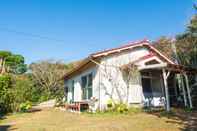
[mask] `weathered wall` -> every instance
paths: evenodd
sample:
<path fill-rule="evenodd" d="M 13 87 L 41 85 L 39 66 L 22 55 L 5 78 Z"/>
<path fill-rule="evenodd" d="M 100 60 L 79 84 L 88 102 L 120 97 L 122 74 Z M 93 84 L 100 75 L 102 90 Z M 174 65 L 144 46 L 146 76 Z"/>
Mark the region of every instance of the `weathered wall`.
<path fill-rule="evenodd" d="M 141 81 L 141 77 L 140 73 L 139 73 L 128 81 L 128 76 L 124 75 L 122 71 L 118 68 L 129 63 L 137 60 L 143 56 L 149 54 L 149 50 L 144 47 L 140 47 L 142 48 L 137 48 L 133 50 L 125 52 L 120 52 L 120 53 L 108 56 L 102 58 L 99 65 L 97 65 L 94 67 L 85 71 L 79 75 L 76 76 L 68 80 L 66 85 L 68 85 L 68 87 L 71 87 L 72 80 L 76 81 L 75 82 L 74 87 L 75 85 L 74 94 L 74 101 L 80 101 L 81 99 L 81 78 L 82 76 L 92 72 L 93 74 L 93 97 L 94 97 L 99 100 L 96 104 L 96 108 L 105 109 L 107 103 L 109 99 L 112 99 L 116 101 L 123 102 L 129 104 L 142 104 L 145 100 L 145 98 L 143 92 Z M 156 81 L 156 82 L 153 88 L 157 88 L 160 81 Z M 71 92 L 69 92 L 67 97 L 68 101 L 71 99 Z M 143 62 L 139 62 L 137 66 L 143 66 L 144 64 Z M 156 95 L 160 95 L 159 93 L 156 92 L 155 96 Z"/>
<path fill-rule="evenodd" d="M 111 98 L 116 101 L 119 101 L 124 102 L 129 104 L 136 103 L 141 103 L 143 98 L 142 88 L 140 78 L 140 73 L 139 75 L 135 77 L 139 77 L 137 82 L 133 83 L 134 82 L 128 82 L 127 80 L 128 76 L 124 76 L 122 72 L 118 67 L 120 67 L 131 62 L 136 60 L 145 55 L 149 54 L 149 50 L 145 48 L 140 48 L 127 52 L 125 52 L 103 58 L 101 61 L 101 66 L 99 66 L 97 75 L 100 74 L 100 75 L 101 76 L 96 78 L 100 78 L 100 84 L 95 84 L 98 86 L 94 88 L 100 88 L 100 95 L 96 95 L 100 97 L 101 109 L 106 108 L 107 101 Z"/>
<path fill-rule="evenodd" d="M 94 85 L 95 82 L 96 84 L 95 80 L 96 82 L 95 78 L 96 72 L 96 67 L 93 67 L 89 69 L 74 77 L 73 77 L 66 82 L 66 86 L 69 88 L 73 87 L 72 86 L 72 82 L 74 79 L 74 101 L 78 101 L 82 100 L 82 94 L 81 81 L 81 77 L 86 75 L 90 73 L 92 73 L 93 77 L 93 86 L 92 84 L 93 88 L 92 86 L 93 90 L 94 90 L 95 83 Z M 72 99 L 72 95 L 70 91 L 70 89 L 67 96 L 67 100 L 68 102 Z M 93 97 L 94 95 L 94 91 L 93 92 Z"/>

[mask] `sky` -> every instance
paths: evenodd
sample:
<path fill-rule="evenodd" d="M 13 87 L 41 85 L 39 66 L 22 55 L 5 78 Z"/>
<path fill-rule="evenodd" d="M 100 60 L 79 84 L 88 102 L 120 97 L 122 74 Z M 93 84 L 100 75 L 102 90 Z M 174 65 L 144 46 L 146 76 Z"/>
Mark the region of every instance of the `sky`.
<path fill-rule="evenodd" d="M 90 54 L 105 49 L 116 47 L 127 43 L 127 42 L 145 39 L 148 39 L 152 41 L 157 39 L 162 36 L 174 37 L 175 35 L 184 31 L 185 27 L 188 23 L 190 18 L 194 13 L 193 6 L 194 0 L 19 0 L 5 0 L 0 2 L 0 50 L 8 50 L 14 53 L 24 55 L 27 64 L 41 60 L 52 59 L 60 60 L 67 62 L 78 60 L 88 56 Z"/>

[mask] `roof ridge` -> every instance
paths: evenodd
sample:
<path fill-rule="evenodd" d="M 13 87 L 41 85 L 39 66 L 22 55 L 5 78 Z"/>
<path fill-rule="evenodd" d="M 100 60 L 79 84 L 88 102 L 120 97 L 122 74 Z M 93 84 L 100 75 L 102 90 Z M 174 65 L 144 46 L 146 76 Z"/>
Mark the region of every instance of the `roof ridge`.
<path fill-rule="evenodd" d="M 140 40 L 128 42 L 128 43 L 118 47 L 107 49 L 100 51 L 99 51 L 95 53 L 90 54 L 90 56 L 92 56 L 96 55 L 110 51 L 116 50 L 124 48 L 129 48 L 127 47 L 134 46 L 140 44 L 150 43 L 151 42 L 147 39 L 142 39 L 144 40 Z"/>

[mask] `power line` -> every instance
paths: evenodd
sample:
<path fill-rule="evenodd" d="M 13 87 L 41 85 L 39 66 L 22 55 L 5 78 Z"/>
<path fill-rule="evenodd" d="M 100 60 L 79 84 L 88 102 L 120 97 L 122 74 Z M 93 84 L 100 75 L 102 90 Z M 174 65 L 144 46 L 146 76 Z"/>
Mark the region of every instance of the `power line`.
<path fill-rule="evenodd" d="M 37 34 L 29 33 L 21 31 L 13 30 L 14 29 L 4 28 L 0 27 L 0 31 L 3 31 L 18 34 L 16 35 L 21 35 L 25 36 L 30 37 L 41 39 L 49 40 L 59 42 L 65 43 L 65 41 L 63 40 L 53 38 L 45 36 L 42 36 Z"/>

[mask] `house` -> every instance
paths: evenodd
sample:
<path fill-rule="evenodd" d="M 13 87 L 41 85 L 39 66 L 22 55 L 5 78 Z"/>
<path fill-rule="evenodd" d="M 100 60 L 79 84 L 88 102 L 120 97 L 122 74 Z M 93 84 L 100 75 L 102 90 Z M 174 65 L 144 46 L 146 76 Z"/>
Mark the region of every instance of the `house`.
<path fill-rule="evenodd" d="M 75 68 L 69 72 L 64 76 L 65 82 L 65 87 L 67 99 L 68 102 L 90 101 L 92 98 L 97 99 L 97 101 L 94 106 L 96 110 L 97 109 L 103 110 L 107 108 L 107 104 L 110 99 L 117 102 L 121 102 L 129 105 L 130 106 L 151 106 L 156 107 L 165 106 L 168 111 L 171 105 L 176 105 L 177 103 L 181 103 L 192 108 L 192 102 L 191 98 L 189 85 L 188 80 L 188 74 L 192 74 L 197 73 L 196 69 L 191 68 L 176 64 L 171 60 L 154 48 L 148 40 L 143 40 L 141 41 L 133 42 L 118 48 L 106 50 L 92 54 L 88 57 L 81 63 Z"/>

